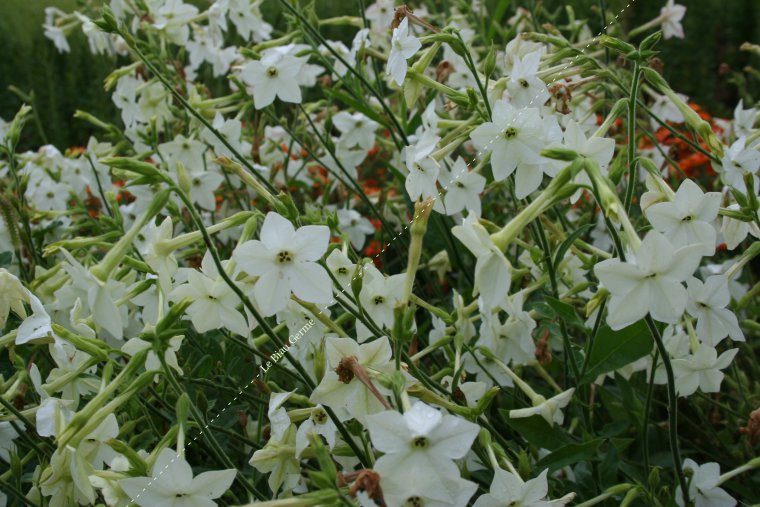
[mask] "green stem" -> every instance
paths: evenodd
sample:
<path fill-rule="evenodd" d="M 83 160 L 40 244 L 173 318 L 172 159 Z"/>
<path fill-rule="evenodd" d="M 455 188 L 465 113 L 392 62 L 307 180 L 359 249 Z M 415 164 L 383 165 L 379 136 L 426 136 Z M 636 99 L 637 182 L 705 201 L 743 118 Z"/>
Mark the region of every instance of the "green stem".
<path fill-rule="evenodd" d="M 675 389 L 675 381 L 674 374 L 668 351 L 665 346 L 661 336 L 652 317 L 648 315 L 646 318 L 647 325 L 655 341 L 659 353 L 661 357 L 666 371 L 668 396 L 669 434 L 670 445 L 673 462 L 676 475 L 681 487 L 685 505 L 690 505 L 689 492 L 686 477 L 683 472 L 682 464 L 678 440 L 678 430 L 677 423 L 678 419 L 677 396 Z"/>
<path fill-rule="evenodd" d="M 634 67 L 629 100 L 627 133 L 628 143 L 628 184 L 625 195 L 624 206 L 625 212 L 629 214 L 637 180 L 636 161 L 636 110 L 638 90 L 640 79 L 641 70 L 638 62 L 634 62 Z"/>

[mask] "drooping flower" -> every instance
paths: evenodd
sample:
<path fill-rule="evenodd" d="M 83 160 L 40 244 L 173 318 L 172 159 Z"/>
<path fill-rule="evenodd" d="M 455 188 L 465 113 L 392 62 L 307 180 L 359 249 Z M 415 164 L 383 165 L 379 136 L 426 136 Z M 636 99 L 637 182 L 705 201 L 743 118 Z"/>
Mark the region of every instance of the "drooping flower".
<path fill-rule="evenodd" d="M 332 283 L 325 269 L 316 262 L 326 252 L 330 234 L 328 227 L 311 225 L 300 227 L 297 231 L 288 220 L 274 212 L 269 212 L 262 227 L 259 240 L 250 240 L 237 247 L 232 255 L 239 265 L 246 273 L 259 277 L 254 286 L 253 292 L 257 303 L 265 315 L 272 315 L 285 308 L 292 292 L 302 300 L 314 303 L 326 304 L 332 302 Z"/>
<path fill-rule="evenodd" d="M 686 11 L 686 7 L 682 5 L 674 3 L 674 0 L 668 0 L 667 4 L 661 9 L 660 18 L 664 38 L 667 39 L 674 37 L 679 38 L 684 38 L 684 32 L 681 23 Z"/>
<path fill-rule="evenodd" d="M 391 48 L 386 69 L 386 73 L 392 76 L 395 81 L 399 86 L 403 85 L 404 80 L 407 73 L 407 60 L 413 56 L 421 47 L 421 43 L 414 35 L 410 34 L 408 23 L 406 16 L 401 22 L 398 27 L 393 30 L 391 44 Z"/>
<path fill-rule="evenodd" d="M 539 415 L 545 419 L 550 425 L 557 424 L 561 425 L 564 421 L 564 416 L 562 409 L 566 407 L 572 398 L 575 390 L 576 389 L 572 388 L 547 399 L 537 394 L 532 401 L 533 406 L 521 409 L 513 409 L 509 411 L 510 418 L 521 418 L 530 417 L 534 415 Z"/>
<path fill-rule="evenodd" d="M 508 293 L 511 281 L 511 265 L 502 252 L 494 244 L 490 236 L 484 227 L 478 223 L 474 216 L 468 216 L 463 224 L 452 228 L 452 234 L 464 244 L 477 259 L 475 270 L 475 290 L 479 292 L 485 303 L 487 308 L 495 308 L 501 303 Z"/>

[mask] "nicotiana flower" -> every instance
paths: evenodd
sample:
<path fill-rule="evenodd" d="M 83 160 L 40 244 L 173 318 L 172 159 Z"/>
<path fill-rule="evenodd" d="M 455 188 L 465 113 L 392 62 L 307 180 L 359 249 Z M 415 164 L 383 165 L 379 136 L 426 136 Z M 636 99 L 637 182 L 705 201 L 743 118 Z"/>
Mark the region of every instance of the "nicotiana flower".
<path fill-rule="evenodd" d="M 241 304 L 241 300 L 222 278 L 208 251 L 203 259 L 200 271 L 194 269 L 184 268 L 188 281 L 173 289 L 169 295 L 170 300 L 177 302 L 188 297 L 192 302 L 186 311 L 198 333 L 203 333 L 213 329 L 226 328 L 241 336 L 247 336 L 249 329 L 248 324 L 243 316 L 236 308 Z"/>
<path fill-rule="evenodd" d="M 734 119 L 733 123 L 734 131 L 737 137 L 744 137 L 749 136 L 752 132 L 758 113 L 757 109 L 753 107 L 746 109 L 743 108 L 743 99 L 741 99 L 734 110 Z"/>
<path fill-rule="evenodd" d="M 16 447 L 14 441 L 19 435 L 12 423 L 8 421 L 0 421 L 0 459 L 4 460 L 5 462 L 10 463 L 10 453 L 15 453 Z M 19 428 L 23 430 L 23 424 L 17 423 L 16 424 Z"/>
<path fill-rule="evenodd" d="M 702 254 L 706 256 L 713 255 L 715 251 L 716 233 L 712 223 L 717 217 L 722 196 L 719 192 L 712 192 L 704 193 L 691 179 L 686 179 L 680 185 L 672 202 L 662 202 L 656 203 L 646 208 L 645 215 L 652 225 L 654 229 L 666 235 L 674 247 L 679 247 L 697 243 L 703 247 Z"/>
<path fill-rule="evenodd" d="M 564 416 L 562 409 L 566 407 L 572 398 L 575 388 L 571 388 L 547 399 L 540 395 L 534 395 L 532 402 L 533 406 L 521 409 L 513 409 L 509 411 L 509 418 L 523 418 L 530 417 L 534 415 L 540 415 L 551 425 L 557 424 L 561 425 L 564 421 Z"/>
<path fill-rule="evenodd" d="M 420 484 L 429 484 L 424 493 L 442 495 L 443 499 L 452 498 L 464 487 L 472 495 L 475 490 L 474 484 L 467 481 L 459 484 L 451 480 L 459 478 L 459 471 L 453 460 L 464 457 L 479 431 L 479 426 L 454 415 L 444 415 L 441 411 L 417 401 L 404 415 L 391 410 L 372 415 L 367 417 L 367 424 L 373 445 L 385 454 L 376 461 L 374 468 L 381 476 L 383 490 L 398 490 L 398 483 L 405 484 L 412 477 L 420 481 Z M 438 480 L 431 482 L 430 477 Z"/>
<path fill-rule="evenodd" d="M 708 393 L 719 392 L 724 375 L 720 370 L 727 368 L 738 353 L 738 349 L 731 349 L 723 352 L 719 357 L 715 348 L 702 343 L 693 355 L 678 359 L 672 361 L 676 382 L 676 390 L 680 396 L 689 396 L 699 389 L 703 392 Z"/>
<path fill-rule="evenodd" d="M 501 507 L 506 506 L 533 507 L 549 507 L 553 505 L 566 505 L 574 496 L 557 501 L 549 501 L 545 500 L 548 493 L 548 482 L 547 477 L 548 469 L 544 469 L 539 476 L 526 482 L 521 477 L 503 469 L 497 468 L 488 494 L 482 495 L 476 501 L 473 507 Z"/>
<path fill-rule="evenodd" d="M 751 175 L 754 180 L 754 187 L 756 192 L 760 191 L 759 185 L 760 181 L 757 174 L 760 167 L 760 151 L 750 146 L 746 146 L 746 138 L 742 137 L 734 142 L 725 152 L 718 171 L 722 173 L 723 180 L 729 185 L 743 193 L 747 193 L 747 188 L 744 180 L 745 174 Z"/>
<path fill-rule="evenodd" d="M 760 229 L 756 222 L 747 222 L 723 215 L 721 225 L 720 232 L 728 250 L 733 250 L 743 242 L 749 234 L 760 239 Z M 728 206 L 727 209 L 733 211 L 738 211 L 741 209 L 739 205 L 735 203 Z"/>
<path fill-rule="evenodd" d="M 663 35 L 666 40 L 673 37 L 680 38 L 684 38 L 684 32 L 681 23 L 686 11 L 686 7 L 682 5 L 674 3 L 674 0 L 668 0 L 667 4 L 661 9 L 660 18 L 659 18 L 662 25 Z"/>
<path fill-rule="evenodd" d="M 734 507 L 738 503 L 727 492 L 718 486 L 720 475 L 720 467 L 718 463 L 714 462 L 707 463 L 700 465 L 691 459 L 686 459 L 683 464 L 683 470 L 690 470 L 694 473 L 689 480 L 689 497 L 694 503 L 696 507 Z M 679 486 L 676 491 L 676 503 L 681 507 L 685 507 L 683 492 Z"/>
<path fill-rule="evenodd" d="M 729 291 L 727 278 L 723 275 L 714 275 L 707 278 L 704 283 L 698 279 L 693 277 L 687 281 L 687 288 L 688 298 L 686 307 L 689 314 L 698 319 L 696 329 L 697 335 L 702 342 L 711 346 L 715 346 L 728 335 L 733 341 L 746 341 L 734 312 L 725 307 L 730 303 L 731 297 Z"/>
<path fill-rule="evenodd" d="M 296 457 L 300 458 L 303 450 L 309 446 L 309 442 L 308 435 L 312 433 L 323 436 L 327 444 L 328 448 L 332 449 L 335 445 L 337 428 L 335 424 L 329 417 L 327 413 L 321 405 L 318 405 L 312 409 L 310 417 L 299 426 L 296 436 Z"/>
<path fill-rule="evenodd" d="M 507 83 L 507 90 L 511 99 L 512 104 L 517 107 L 540 107 L 551 97 L 546 85 L 537 75 L 540 63 L 540 59 L 544 52 L 542 48 L 527 54 L 521 58 L 516 59 L 513 64 Z"/>
<path fill-rule="evenodd" d="M 701 244 L 689 245 L 676 249 L 664 235 L 655 231 L 650 231 L 645 237 L 635 255 L 625 263 L 616 258 L 603 261 L 595 265 L 594 272 L 604 286 L 612 295 L 608 310 L 607 323 L 613 330 L 621 329 L 643 318 L 648 312 L 656 320 L 669 323 L 676 323 L 683 313 L 687 299 L 687 294 L 682 282 L 689 278 L 697 268 L 701 259 L 703 248 Z"/>
<path fill-rule="evenodd" d="M 237 247 L 233 255 L 239 266 L 247 273 L 259 277 L 255 284 L 253 291 L 256 301 L 264 314 L 269 316 L 285 308 L 292 292 L 301 299 L 309 302 L 325 304 L 332 302 L 332 283 L 325 269 L 316 262 L 326 252 L 330 235 L 329 227 L 310 225 L 301 227 L 296 230 L 288 220 L 274 212 L 269 212 L 262 227 L 259 240 L 250 240 Z"/>
<path fill-rule="evenodd" d="M 299 461 L 295 458 L 296 430 L 295 425 L 291 424 L 280 438 L 270 438 L 264 447 L 254 452 L 249 462 L 257 470 L 262 473 L 269 473 L 268 484 L 273 493 L 277 495 L 282 487 L 286 491 L 290 491 L 297 485 L 300 478 L 300 470 Z"/>
<path fill-rule="evenodd" d="M 405 187 L 411 199 L 416 200 L 421 197 L 424 199 L 430 197 L 436 197 L 438 194 L 436 183 L 440 169 L 438 162 L 432 158 L 428 156 L 435 146 L 435 143 L 424 143 L 420 142 L 417 146 L 410 146 L 406 147 L 404 155 L 407 168 L 409 172 L 406 178 Z"/>
<path fill-rule="evenodd" d="M 260 10 L 260 6 L 263 0 L 229 0 L 229 18 L 235 26 L 237 33 L 247 41 L 262 42 L 271 38 L 272 26 L 264 20 Z M 215 4 L 223 4 L 226 2 L 215 2 Z"/>
<path fill-rule="evenodd" d="M 364 266 L 364 275 L 360 297 L 362 307 L 379 326 L 392 329 L 394 320 L 394 308 L 403 295 L 403 289 L 406 276 L 399 274 L 386 277 L 372 264 Z"/>
<path fill-rule="evenodd" d="M 450 172 L 446 166 L 441 167 L 439 181 L 446 192 L 443 200 L 447 215 L 453 215 L 467 209 L 468 213 L 477 217 L 481 216 L 481 205 L 480 194 L 485 188 L 486 180 L 483 176 L 473 171 L 469 171 L 466 161 L 460 157 L 454 163 Z"/>
<path fill-rule="evenodd" d="M 554 115 L 542 120 L 538 108 L 517 109 L 505 100 L 499 100 L 494 104 L 491 122 L 485 122 L 480 125 L 469 135 L 481 154 L 490 151 L 493 176 L 496 181 L 501 181 L 517 170 L 515 181 L 515 191 L 518 198 L 524 198 L 539 187 L 545 170 L 552 172 L 553 164 L 539 154 L 548 143 L 548 139 L 562 133 Z"/>
<path fill-rule="evenodd" d="M 408 23 L 406 16 L 401 22 L 398 27 L 393 30 L 391 42 L 391 50 L 389 55 L 386 69 L 386 73 L 392 76 L 395 81 L 398 85 L 402 85 L 404 81 L 407 71 L 407 60 L 413 56 L 421 47 L 421 43 L 414 35 L 410 34 Z"/>
<path fill-rule="evenodd" d="M 341 133 L 341 140 L 348 148 L 357 145 L 366 150 L 370 149 L 373 145 L 375 141 L 375 132 L 379 126 L 378 123 L 368 118 L 363 114 L 359 112 L 352 114 L 346 111 L 341 111 L 332 118 L 333 123 Z"/>
<path fill-rule="evenodd" d="M 235 478 L 237 470 L 233 469 L 205 472 L 194 477 L 192 469 L 186 460 L 171 449 L 165 448 L 159 454 L 153 467 L 152 476 L 146 477 L 133 477 L 120 480 L 119 485 L 135 503 L 143 507 L 214 507 L 218 505 L 213 500 L 219 497 L 228 490 Z"/>
<path fill-rule="evenodd" d="M 352 263 L 345 253 L 339 249 L 334 249 L 330 254 L 325 261 L 328 269 L 344 291 L 350 291 L 350 284 L 355 275 L 356 265 Z"/>
<path fill-rule="evenodd" d="M 383 410 L 383 405 L 372 390 L 363 382 L 367 380 L 361 378 L 354 373 L 357 367 L 362 369 L 370 376 L 379 373 L 391 373 L 394 369 L 391 347 L 387 336 L 360 345 L 352 338 L 327 337 L 325 344 L 327 367 L 323 378 L 311 395 L 311 401 L 325 405 L 333 409 L 342 421 L 353 417 L 362 422 L 367 415 Z M 384 390 L 380 385 L 375 387 L 381 395 Z"/>
<path fill-rule="evenodd" d="M 188 42 L 189 34 L 189 22 L 198 15 L 198 9 L 194 5 L 183 3 L 182 0 L 168 0 L 160 7 L 155 12 L 154 26 L 159 29 L 165 31 L 168 39 L 175 44 L 182 46 Z"/>
<path fill-rule="evenodd" d="M 370 221 L 358 212 L 352 209 L 339 209 L 336 211 L 338 218 L 340 230 L 348 234 L 352 245 L 358 250 L 362 249 L 366 241 L 366 236 L 375 233 L 374 227 Z"/>
<path fill-rule="evenodd" d="M 306 62 L 306 58 L 301 58 L 281 53 L 276 47 L 263 52 L 261 60 L 248 62 L 241 70 L 241 79 L 252 88 L 255 109 L 261 109 L 271 104 L 276 97 L 285 102 L 300 103 L 302 99 L 298 78 L 303 66 Z"/>
<path fill-rule="evenodd" d="M 478 223 L 475 216 L 468 216 L 463 224 L 452 228 L 452 234 L 464 244 L 477 259 L 475 270 L 475 282 L 474 287 L 481 295 L 487 308 L 495 308 L 501 303 L 508 293 L 511 281 L 511 265 L 504 255 L 494 244 L 490 236 L 484 227 Z"/>

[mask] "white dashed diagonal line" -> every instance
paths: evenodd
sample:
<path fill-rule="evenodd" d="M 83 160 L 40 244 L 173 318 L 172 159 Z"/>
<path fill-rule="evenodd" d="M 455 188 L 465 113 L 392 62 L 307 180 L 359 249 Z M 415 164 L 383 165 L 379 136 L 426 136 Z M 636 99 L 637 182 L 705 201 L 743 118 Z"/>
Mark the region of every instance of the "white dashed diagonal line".
<path fill-rule="evenodd" d="M 556 71 L 558 75 L 562 77 L 562 72 L 575 63 L 596 40 L 598 36 L 604 33 L 610 26 L 618 21 L 620 17 L 636 0 L 631 0 L 619 11 L 585 47 L 565 65 Z M 198 439 L 231 405 L 237 401 L 239 397 L 259 379 L 260 372 L 255 377 L 239 390 L 235 397 L 231 400 L 208 422 L 200 429 L 198 434 L 186 443 L 186 448 Z M 142 494 L 159 478 L 166 472 L 166 470 L 180 457 L 178 453 L 162 470 L 158 471 L 137 496 L 131 500 L 136 503 Z M 408 230 L 414 221 L 410 221 L 403 226 L 401 231 L 390 239 L 372 259 L 376 259 L 388 249 L 392 243 Z M 433 197 L 431 203 L 441 197 L 444 192 L 462 176 L 469 172 L 463 171 L 446 185 L 442 185 L 437 195 Z M 490 150 L 490 146 L 502 136 L 505 131 L 501 131 L 499 135 L 493 139 L 473 157 L 474 162 Z M 540 92 L 523 108 L 519 110 L 515 120 L 519 119 L 521 114 L 532 105 L 540 96 Z M 550 82 L 546 83 L 547 87 L 557 82 L 560 78 L 556 78 Z M 316 318 L 323 313 L 321 309 L 315 314 Z M 465 167 L 469 169 L 473 162 L 469 162 Z M 347 287 L 337 293 L 344 294 Z M 328 304 L 336 303 L 335 299 Z M 358 274 L 351 279 L 356 279 Z"/>

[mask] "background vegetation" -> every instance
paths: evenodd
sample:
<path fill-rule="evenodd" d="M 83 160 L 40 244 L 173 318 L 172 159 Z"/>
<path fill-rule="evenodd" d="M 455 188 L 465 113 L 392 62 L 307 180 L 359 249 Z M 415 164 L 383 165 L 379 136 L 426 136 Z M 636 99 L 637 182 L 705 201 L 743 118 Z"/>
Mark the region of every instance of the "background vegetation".
<path fill-rule="evenodd" d="M 62 149 L 85 144 L 93 129 L 87 124 L 72 117 L 77 109 L 86 110 L 105 120 L 116 121 L 116 110 L 102 86 L 103 79 L 115 65 L 112 58 L 91 56 L 84 36 L 78 32 L 70 38 L 71 53 L 59 54 L 51 42 L 44 37 L 42 27 L 45 6 L 53 5 L 64 10 L 74 10 L 77 0 L 1 0 L 0 5 L 0 117 L 9 120 L 21 104 L 21 99 L 9 91 L 8 86 L 14 86 L 25 93 L 33 92 L 45 140 L 39 130 L 28 129 L 23 148 L 31 148 L 47 141 Z M 684 40 L 672 39 L 661 45 L 666 77 L 676 89 L 688 95 L 712 114 L 718 116 L 729 115 L 741 95 L 729 74 L 719 72 L 722 64 L 737 72 L 750 63 L 750 55 L 736 50 L 745 41 L 760 43 L 760 3 L 755 0 L 679 0 L 689 8 L 683 23 L 687 36 Z M 570 3 L 578 16 L 593 19 L 592 25 L 597 31 L 603 27 L 598 8 L 605 0 L 512 0 L 512 4 L 534 10 L 544 7 L 551 11 L 564 9 L 565 4 Z M 621 22 L 627 26 L 635 26 L 657 16 L 665 0 L 638 0 L 623 14 Z M 315 0 L 316 8 L 321 17 L 357 13 L 360 0 Z M 281 16 L 277 0 L 266 0 L 263 9 L 267 18 L 277 26 L 285 26 L 275 21 Z M 622 0 L 606 0 L 608 11 L 619 12 L 626 2 Z M 441 8 L 456 4 L 456 0 L 429 0 L 430 8 Z M 193 0 L 199 7 L 210 0 Z M 486 0 L 489 4 L 501 0 Z"/>

